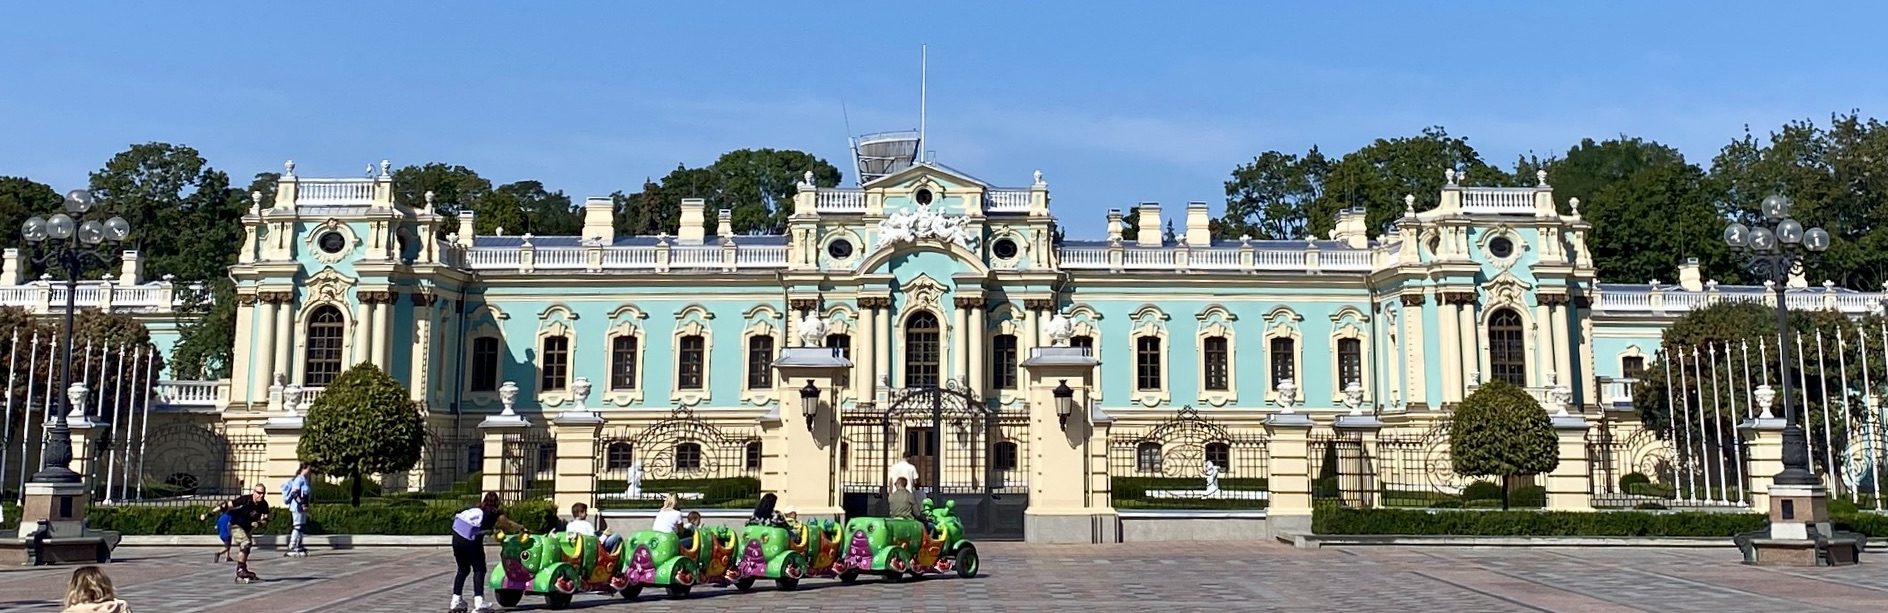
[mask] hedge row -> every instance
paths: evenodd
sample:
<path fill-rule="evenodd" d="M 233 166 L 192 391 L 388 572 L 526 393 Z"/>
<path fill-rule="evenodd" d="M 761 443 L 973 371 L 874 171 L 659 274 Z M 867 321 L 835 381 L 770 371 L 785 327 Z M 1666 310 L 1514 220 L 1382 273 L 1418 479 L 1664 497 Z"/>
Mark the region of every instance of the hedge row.
<path fill-rule="evenodd" d="M 395 503 L 364 504 L 359 508 L 336 504 L 313 505 L 310 512 L 309 534 L 450 535 L 452 515 L 463 509 L 458 505 L 430 504 L 426 501 L 412 500 Z M 204 506 L 178 507 L 93 507 L 89 512 L 91 528 L 117 531 L 129 535 L 154 535 L 215 534 L 215 521 L 198 519 L 209 510 Z M 533 530 L 543 530 L 554 524 L 558 514 L 554 504 L 546 500 L 527 500 L 507 505 L 503 511 L 508 517 Z M 291 526 L 286 515 L 273 518 L 261 532 L 267 534 L 286 534 Z"/>
<path fill-rule="evenodd" d="M 21 507 L 13 502 L 0 502 L 0 521 L 0 538 L 5 538 L 5 535 L 12 535 L 18 526 Z"/>
<path fill-rule="evenodd" d="M 1533 536 L 1598 536 L 1727 537 L 1764 528 L 1767 524 L 1765 515 L 1750 513 L 1659 513 L 1628 511 L 1587 512 L 1521 511 L 1431 511 L 1387 509 L 1363 510 L 1321 506 L 1314 510 L 1313 532 L 1317 534 L 1374 535 Z"/>

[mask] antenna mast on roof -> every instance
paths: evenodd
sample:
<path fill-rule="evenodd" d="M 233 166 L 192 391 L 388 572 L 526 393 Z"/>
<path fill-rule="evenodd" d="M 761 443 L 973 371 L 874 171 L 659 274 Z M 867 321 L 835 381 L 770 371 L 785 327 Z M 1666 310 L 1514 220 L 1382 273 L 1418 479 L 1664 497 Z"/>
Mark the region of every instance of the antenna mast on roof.
<path fill-rule="evenodd" d="M 926 126 L 926 111 L 928 76 L 928 44 L 921 44 L 921 76 L 920 99 L 920 114 L 919 143 L 922 148 L 924 141 Z"/>
<path fill-rule="evenodd" d="M 923 160 L 923 141 L 926 125 L 926 103 L 928 74 L 927 49 L 921 45 L 920 122 L 920 127 L 915 131 L 909 130 L 869 133 L 849 138 L 853 156 L 858 184 L 863 185 L 905 169 Z M 848 116 L 847 121 L 847 132 L 851 133 Z"/>

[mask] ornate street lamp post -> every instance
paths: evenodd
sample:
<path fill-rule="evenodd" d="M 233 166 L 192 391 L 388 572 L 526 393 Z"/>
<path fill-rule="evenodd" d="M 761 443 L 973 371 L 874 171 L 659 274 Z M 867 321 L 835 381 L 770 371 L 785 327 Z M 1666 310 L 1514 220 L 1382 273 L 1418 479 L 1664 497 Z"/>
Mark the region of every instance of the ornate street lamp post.
<path fill-rule="evenodd" d="M 130 234 L 132 226 L 124 219 L 115 215 L 106 220 L 82 219 L 96 204 L 87 190 L 74 190 L 66 194 L 64 205 L 66 212 L 54 214 L 48 218 L 32 217 L 22 225 L 23 238 L 33 247 L 33 261 L 38 265 L 62 272 L 65 276 L 66 296 L 62 328 L 61 369 L 62 390 L 72 386 L 73 325 L 79 276 L 94 262 L 108 266 L 119 251 L 119 246 Z M 33 481 L 44 483 L 80 483 L 81 476 L 69 468 L 73 458 L 71 438 L 67 420 L 69 398 L 67 394 L 53 394 L 56 402 L 44 454 L 44 467 L 33 476 Z"/>
<path fill-rule="evenodd" d="M 1830 235 L 1821 228 L 1804 229 L 1799 222 L 1789 217 L 1791 202 L 1787 197 L 1774 194 L 1763 199 L 1761 206 L 1763 222 L 1752 229 L 1734 221 L 1724 230 L 1723 239 L 1732 249 L 1746 256 L 1750 269 L 1769 281 L 1775 293 L 1779 357 L 1786 370 L 1792 359 L 1792 347 L 1787 341 L 1789 326 L 1786 292 L 1792 269 L 1803 262 L 1807 255 L 1824 251 L 1830 246 Z M 1806 433 L 1801 424 L 1797 399 L 1790 376 L 1786 372 L 1781 378 L 1785 425 L 1782 435 L 1782 461 L 1784 468 L 1775 478 L 1775 484 L 1806 486 L 1820 485 L 1820 481 L 1809 468 L 1809 453 Z"/>

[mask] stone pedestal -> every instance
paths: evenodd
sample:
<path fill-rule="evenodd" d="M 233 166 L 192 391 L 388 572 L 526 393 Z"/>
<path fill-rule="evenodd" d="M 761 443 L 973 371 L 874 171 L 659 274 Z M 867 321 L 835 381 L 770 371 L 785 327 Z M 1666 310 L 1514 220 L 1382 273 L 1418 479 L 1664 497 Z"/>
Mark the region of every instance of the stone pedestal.
<path fill-rule="evenodd" d="M 1591 425 L 1582 417 L 1577 415 L 1553 416 L 1552 423 L 1557 438 L 1559 463 L 1546 477 L 1545 489 L 1547 493 L 1546 508 L 1552 511 L 1592 511 L 1591 476 L 1589 464 L 1587 436 Z"/>
<path fill-rule="evenodd" d="M 482 490 L 486 492 L 497 492 L 503 500 L 514 501 L 522 497 L 522 492 L 506 492 L 504 459 L 505 441 L 508 436 L 521 437 L 532 424 L 529 420 L 517 415 L 500 415 L 490 417 L 480 423 L 479 427 L 483 438 L 483 453 Z"/>
<path fill-rule="evenodd" d="M 16 566 L 28 564 L 90 564 L 111 562 L 111 552 L 122 539 L 118 532 L 86 530 L 85 525 L 88 497 L 85 483 L 52 483 L 30 482 L 25 487 L 17 538 L 0 539 L 0 566 Z"/>
<path fill-rule="evenodd" d="M 1344 504 L 1351 508 L 1372 508 L 1377 501 L 1377 485 L 1376 464 L 1378 436 L 1383 423 L 1372 415 L 1347 415 L 1338 417 L 1332 425 L 1340 440 L 1348 441 L 1347 449 L 1341 449 L 1339 455 L 1339 486 Z"/>
<path fill-rule="evenodd" d="M 286 414 L 268 419 L 262 426 L 266 435 L 265 462 L 263 475 L 264 483 L 273 486 L 270 491 L 279 491 L 278 485 L 292 479 L 300 468 L 299 444 L 304 425 L 303 419 L 300 415 Z M 250 483 L 236 484 L 245 489 L 254 486 Z"/>
<path fill-rule="evenodd" d="M 1862 534 L 1835 531 L 1829 519 L 1826 489 L 1819 485 L 1794 485 L 1773 483 L 1768 494 L 1770 524 L 1766 529 L 1737 536 L 1734 540 L 1743 554 L 1746 563 L 1765 566 L 1837 566 L 1857 564 L 1866 537 Z"/>
<path fill-rule="evenodd" d="M 1745 421 L 1740 427 L 1748 444 L 1748 462 L 1749 504 L 1756 509 L 1770 509 L 1769 496 L 1775 476 L 1783 470 L 1782 455 L 1782 433 L 1786 424 L 1782 418 L 1760 418 Z"/>
<path fill-rule="evenodd" d="M 777 400 L 761 421 L 764 432 L 762 450 L 762 489 L 779 497 L 777 508 L 795 506 L 802 521 L 818 518 L 840 518 L 843 514 L 838 457 L 840 437 L 836 380 L 853 364 L 837 350 L 818 346 L 803 346 L 783 349 L 773 365 L 779 375 L 776 379 Z M 803 398 L 802 393 L 809 385 L 814 392 L 813 398 Z M 808 400 L 814 403 L 812 415 L 805 414 Z M 802 336 L 808 332 L 803 323 Z"/>
<path fill-rule="evenodd" d="M 1115 530 L 1114 511 L 1099 493 L 1095 477 L 1095 449 L 1106 450 L 1105 435 L 1100 444 L 1096 443 L 1097 434 L 1106 430 L 1105 420 L 1098 420 L 1090 408 L 1091 376 L 1099 362 L 1081 348 L 1055 346 L 1034 348 L 1030 357 L 1021 363 L 1025 376 L 1029 422 L 1029 499 L 1024 514 L 1024 541 L 1035 543 L 1083 543 L 1112 542 Z M 1066 384 L 1069 414 L 1064 418 L 1056 390 Z"/>
<path fill-rule="evenodd" d="M 586 411 L 567 411 L 552 418 L 552 433 L 555 443 L 555 481 L 553 497 L 558 509 L 563 512 L 579 501 L 595 507 L 597 460 L 596 438 L 604 421 L 597 414 Z"/>
<path fill-rule="evenodd" d="M 99 451 L 96 444 L 97 438 L 106 431 L 107 424 L 99 421 L 93 421 L 85 416 L 67 416 L 72 448 L 72 460 L 70 468 L 81 476 L 86 483 L 103 482 L 94 471 L 96 469 L 95 456 Z"/>
<path fill-rule="evenodd" d="M 1308 440 L 1314 424 L 1307 416 L 1297 413 L 1278 413 L 1266 419 L 1268 464 L 1270 472 L 1267 517 L 1273 534 L 1310 534 L 1313 502 Z"/>

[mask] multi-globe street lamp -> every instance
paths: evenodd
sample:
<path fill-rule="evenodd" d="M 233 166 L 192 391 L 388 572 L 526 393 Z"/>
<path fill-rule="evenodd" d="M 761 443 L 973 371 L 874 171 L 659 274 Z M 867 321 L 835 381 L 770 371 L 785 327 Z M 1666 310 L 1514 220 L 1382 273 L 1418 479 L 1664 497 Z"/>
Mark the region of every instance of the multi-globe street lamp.
<path fill-rule="evenodd" d="M 87 190 L 73 190 L 65 195 L 64 211 L 47 217 L 33 216 L 22 225 L 22 234 L 33 250 L 32 261 L 44 268 L 61 271 L 65 275 L 66 297 L 62 328 L 61 373 L 62 390 L 72 389 L 72 354 L 74 346 L 73 327 L 78 281 L 82 273 L 94 262 L 108 266 L 131 231 L 130 223 L 116 215 L 104 220 L 83 219 L 96 203 Z M 33 476 L 33 481 L 45 483 L 80 483 L 82 477 L 70 468 L 73 452 L 67 417 L 70 394 L 53 394 L 55 402 L 43 458 L 43 468 Z"/>
<path fill-rule="evenodd" d="M 1733 221 L 1724 231 L 1723 239 L 1733 250 L 1745 255 L 1750 269 L 1768 280 L 1775 294 L 1779 358 L 1785 369 L 1791 362 L 1792 347 L 1787 341 L 1789 326 L 1786 293 L 1792 270 L 1809 255 L 1825 251 L 1830 245 L 1830 235 L 1821 228 L 1804 229 L 1801 223 L 1789 217 L 1792 202 L 1785 196 L 1773 194 L 1763 199 L 1760 206 L 1762 221 L 1752 228 Z M 1808 442 L 1790 376 L 1781 376 L 1785 426 L 1782 436 L 1782 462 L 1785 469 L 1774 478 L 1776 484 L 1808 486 L 1819 485 L 1820 481 L 1810 469 Z"/>

